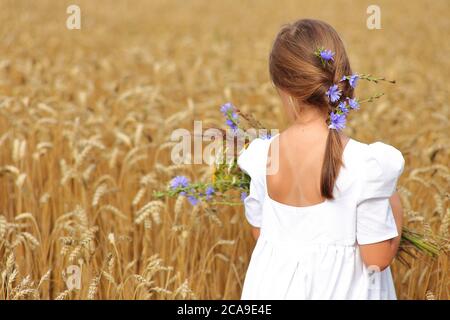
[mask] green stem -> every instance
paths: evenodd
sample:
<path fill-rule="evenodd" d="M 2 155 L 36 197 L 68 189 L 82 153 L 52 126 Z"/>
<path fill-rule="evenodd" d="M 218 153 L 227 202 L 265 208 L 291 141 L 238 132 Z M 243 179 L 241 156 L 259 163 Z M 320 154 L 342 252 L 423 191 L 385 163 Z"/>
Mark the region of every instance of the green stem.
<path fill-rule="evenodd" d="M 358 75 L 360 79 L 366 80 L 372 82 L 377 83 L 380 81 L 384 81 L 394 84 L 397 82 L 394 80 L 389 80 L 383 77 L 375 77 L 369 74 L 362 74 Z"/>
<path fill-rule="evenodd" d="M 366 99 L 364 99 L 359 101 L 358 100 L 359 104 L 370 102 L 372 102 L 377 99 L 378 99 L 384 95 L 384 93 L 379 93 L 377 94 Z"/>

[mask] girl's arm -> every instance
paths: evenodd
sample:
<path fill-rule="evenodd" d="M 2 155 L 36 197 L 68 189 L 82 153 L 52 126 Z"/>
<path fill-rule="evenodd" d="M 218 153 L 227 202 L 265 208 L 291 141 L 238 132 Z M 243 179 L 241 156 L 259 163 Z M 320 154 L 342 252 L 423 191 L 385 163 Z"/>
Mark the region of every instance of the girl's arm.
<path fill-rule="evenodd" d="M 258 240 L 260 233 L 260 228 L 254 227 L 253 226 L 251 230 L 252 231 L 252 235 L 256 241 L 257 240 Z"/>
<path fill-rule="evenodd" d="M 382 270 L 388 267 L 397 253 L 401 238 L 402 227 L 403 221 L 403 211 L 399 195 L 396 191 L 390 198 L 390 202 L 394 217 L 398 233 L 397 237 L 384 241 L 376 243 L 364 245 L 360 245 L 360 251 L 362 259 L 366 266 L 378 266 Z"/>

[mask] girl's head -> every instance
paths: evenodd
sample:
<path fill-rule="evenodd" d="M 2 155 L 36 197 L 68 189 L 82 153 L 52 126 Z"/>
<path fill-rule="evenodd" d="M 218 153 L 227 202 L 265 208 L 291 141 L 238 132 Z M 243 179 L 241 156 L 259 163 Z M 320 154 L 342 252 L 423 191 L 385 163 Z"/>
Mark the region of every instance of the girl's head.
<path fill-rule="evenodd" d="M 337 32 L 328 24 L 318 20 L 302 19 L 293 23 L 283 26 L 276 37 L 269 58 L 269 70 L 272 81 L 285 101 L 288 96 L 294 120 L 298 115 L 298 108 L 316 108 L 327 120 L 327 115 L 334 110 L 342 100 L 331 103 L 326 95 L 327 90 L 335 83 L 342 92 L 341 99 L 345 97 L 353 98 L 353 90 L 348 81 L 340 81 L 343 76 L 352 74 L 350 64 L 343 44 Z M 328 137 L 321 179 L 321 192 L 324 197 L 332 199 L 334 184 L 342 163 L 341 159 L 343 147 L 337 131 L 330 128 Z M 333 63 L 328 63 L 324 66 L 315 53 L 320 48 L 325 48 L 335 53 Z"/>

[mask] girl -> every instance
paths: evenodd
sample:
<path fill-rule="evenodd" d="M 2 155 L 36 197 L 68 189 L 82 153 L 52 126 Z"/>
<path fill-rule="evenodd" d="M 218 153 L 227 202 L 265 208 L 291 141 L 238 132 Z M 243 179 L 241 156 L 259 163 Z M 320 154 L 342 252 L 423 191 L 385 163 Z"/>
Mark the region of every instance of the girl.
<path fill-rule="evenodd" d="M 399 150 L 381 142 L 366 144 L 345 136 L 339 131 L 345 123 L 345 115 L 350 109 L 359 107 L 353 97 L 357 76 L 352 76 L 350 64 L 342 42 L 337 33 L 329 24 L 315 20 L 301 20 L 283 27 L 276 37 L 270 55 L 270 77 L 280 96 L 291 126 L 283 132 L 268 139 L 254 139 L 238 158 L 238 166 L 251 177 L 250 194 L 244 201 L 246 218 L 253 227 L 253 234 L 257 240 L 246 275 L 241 299 L 397 299 L 389 266 L 399 247 L 402 224 L 402 210 L 399 197 L 395 191 L 397 181 L 404 169 L 404 158 Z"/>

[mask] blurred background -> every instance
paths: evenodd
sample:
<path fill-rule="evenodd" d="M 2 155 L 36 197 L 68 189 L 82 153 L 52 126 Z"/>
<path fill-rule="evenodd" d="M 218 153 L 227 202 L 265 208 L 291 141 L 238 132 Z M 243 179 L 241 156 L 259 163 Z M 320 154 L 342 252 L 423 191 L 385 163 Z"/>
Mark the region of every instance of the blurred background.
<path fill-rule="evenodd" d="M 252 114 L 267 127 L 283 129 L 286 125 L 279 98 L 271 85 L 268 72 L 268 54 L 273 40 L 282 24 L 301 18 L 314 18 L 324 20 L 334 26 L 344 41 L 354 71 L 395 79 L 397 84 L 361 84 L 355 92 L 360 99 L 383 91 L 386 95 L 351 115 L 346 133 L 361 142 L 383 141 L 401 150 L 407 162 L 399 186 L 407 225 L 434 240 L 447 244 L 449 227 L 449 87 L 446 78 L 449 74 L 449 1 L 289 1 L 260 0 L 198 1 L 153 0 L 149 1 L 45 1 L 0 0 L 0 296 L 4 299 L 238 299 L 254 242 L 240 206 L 215 210 L 202 205 L 193 207 L 182 198 L 154 202 L 152 191 L 164 189 L 173 175 L 184 174 L 194 180 L 209 179 L 211 168 L 204 166 L 177 166 L 170 162 L 170 134 L 177 128 L 192 128 L 194 120 L 203 120 L 203 126 L 225 127 L 218 107 L 227 101 Z M 442 254 L 433 258 L 417 253 L 416 257 L 406 257 L 408 265 L 395 261 L 392 267 L 399 299 L 449 299 L 448 245 L 442 245 Z M 81 30 L 69 30 L 66 26 L 67 6 L 77 4 L 81 10 Z M 368 5 L 377 4 L 381 10 L 381 30 L 369 30 L 366 25 Z"/>

